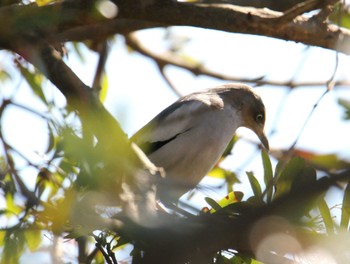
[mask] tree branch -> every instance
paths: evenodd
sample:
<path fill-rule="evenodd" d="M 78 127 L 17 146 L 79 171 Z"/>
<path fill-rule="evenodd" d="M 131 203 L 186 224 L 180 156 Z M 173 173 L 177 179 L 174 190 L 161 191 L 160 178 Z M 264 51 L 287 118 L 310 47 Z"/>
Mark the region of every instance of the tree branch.
<path fill-rule="evenodd" d="M 60 40 L 80 41 L 84 39 L 95 39 L 119 33 L 124 34 L 134 30 L 159 26 L 191 26 L 218 30 L 235 33 L 251 34 L 265 36 L 292 41 L 339 51 L 346 54 L 350 54 L 350 49 L 348 43 L 350 43 L 350 30 L 328 24 L 302 16 L 298 16 L 288 23 L 284 23 L 286 18 L 290 19 L 289 15 L 283 18 L 283 13 L 269 10 L 223 4 L 205 4 L 161 1 L 157 4 L 140 8 L 129 1 L 118 1 L 119 12 L 117 18 L 110 20 L 82 9 L 78 9 L 71 1 L 64 1 L 47 6 L 37 7 L 33 5 L 23 6 L 13 6 L 0 9 L 0 17 L 7 22 L 0 25 L 0 47 L 7 47 L 21 36 L 39 32 L 48 39 L 53 38 L 58 35 Z M 276 19 L 282 19 L 283 24 L 276 23 Z M 328 5 L 333 3 L 337 0 L 329 0 Z M 124 25 L 129 25 L 125 29 Z M 292 12 L 292 16 L 296 14 Z M 7 25 L 15 25 L 10 27 Z"/>
<path fill-rule="evenodd" d="M 284 24 L 292 21 L 293 19 L 302 14 L 316 9 L 322 5 L 330 5 L 335 4 L 338 0 L 323 1 L 319 0 L 308 0 L 299 3 L 284 12 L 284 14 L 277 18 L 272 20 L 272 23 L 277 23 L 278 27 Z"/>
<path fill-rule="evenodd" d="M 223 3 L 241 6 L 246 6 L 258 8 L 266 8 L 277 11 L 285 11 L 300 3 L 306 1 L 304 0 L 289 0 L 285 1 L 271 0 L 263 0 L 265 1 L 257 0 L 201 0 L 198 2 L 205 3 L 212 3 L 210 4 L 217 3 Z"/>
<path fill-rule="evenodd" d="M 149 228 L 132 223 L 126 228 L 116 231 L 133 241 L 137 241 L 136 247 L 145 251 L 144 260 L 138 263 L 202 263 L 199 259 L 208 261 L 212 255 L 219 250 L 230 248 L 242 253 L 246 256 L 254 256 L 254 248 L 260 240 L 274 233 L 288 233 L 300 243 L 301 248 L 307 248 L 311 246 L 320 245 L 330 237 L 325 234 L 313 233 L 306 229 L 299 228 L 300 220 L 311 205 L 332 186 L 336 186 L 338 181 L 347 181 L 350 177 L 350 170 L 336 174 L 313 181 L 305 181 L 289 192 L 274 199 L 271 203 L 258 205 L 248 204 L 233 204 L 219 211 L 213 214 L 207 214 L 189 219 L 169 217 L 166 225 Z M 253 228 L 260 220 L 271 217 L 281 217 L 292 224 L 285 226 L 275 225 L 269 230 L 259 230 L 260 235 L 252 236 Z M 293 230 L 287 229 L 293 226 Z"/>
<path fill-rule="evenodd" d="M 102 40 L 107 38 L 118 33 L 121 34 L 127 34 L 131 32 L 139 30 L 166 26 L 166 24 L 159 23 L 139 20 L 127 19 L 116 19 L 94 24 L 95 25 L 78 26 L 68 30 L 57 33 L 54 37 L 59 41 L 63 42 L 72 41 L 83 41 L 91 39 L 96 40 Z"/>
<path fill-rule="evenodd" d="M 288 87 L 291 89 L 298 87 L 307 86 L 312 86 L 317 87 L 322 86 L 326 84 L 325 82 L 304 82 L 282 81 L 266 80 L 262 77 L 254 78 L 247 78 L 236 76 L 231 76 L 216 72 L 208 69 L 204 66 L 200 64 L 186 60 L 184 60 L 180 57 L 172 53 L 159 54 L 155 53 L 143 45 L 139 39 L 133 34 L 124 35 L 126 42 L 131 48 L 145 56 L 150 58 L 154 60 L 160 67 L 164 76 L 164 67 L 167 65 L 172 65 L 181 68 L 185 69 L 191 72 L 195 75 L 204 75 L 222 80 L 240 82 L 251 83 L 257 86 L 268 85 L 282 87 L 280 86 Z M 339 80 L 334 83 L 334 86 L 350 86 L 350 82 L 345 80 Z M 167 76 L 165 76 L 166 81 L 176 94 L 180 94 L 177 90 L 173 85 Z"/>
<path fill-rule="evenodd" d="M 160 22 L 172 25 L 182 25 L 198 27 L 238 33 L 251 34 L 271 37 L 303 43 L 307 45 L 317 46 L 350 54 L 350 49 L 347 47 L 350 42 L 350 30 L 322 23 L 317 23 L 311 19 L 303 16 L 299 16 L 289 23 L 282 25 L 270 22 L 277 18 L 283 16 L 283 13 L 273 11 L 265 9 L 259 9 L 244 7 L 232 6 L 234 5 L 175 3 L 171 3 L 149 7 L 145 12 L 140 12 L 124 3 L 126 6 L 120 6 L 120 18 L 139 19 L 154 22 Z"/>

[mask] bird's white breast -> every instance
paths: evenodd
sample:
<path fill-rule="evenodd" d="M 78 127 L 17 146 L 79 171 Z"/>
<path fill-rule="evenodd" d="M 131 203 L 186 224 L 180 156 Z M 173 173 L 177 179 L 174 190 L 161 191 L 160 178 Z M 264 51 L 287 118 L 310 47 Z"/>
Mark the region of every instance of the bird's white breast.
<path fill-rule="evenodd" d="M 173 140 L 149 156 L 156 165 L 165 168 L 167 181 L 180 185 L 185 184 L 184 189 L 189 189 L 195 187 L 199 182 L 209 171 L 215 164 L 221 156 L 232 137 L 235 131 L 241 124 L 240 114 L 236 112 L 237 111 L 229 106 L 222 109 L 218 109 L 214 110 L 209 108 L 205 111 L 196 112 L 197 116 L 191 118 L 193 124 L 187 124 L 189 128 L 185 133 L 181 134 Z"/>

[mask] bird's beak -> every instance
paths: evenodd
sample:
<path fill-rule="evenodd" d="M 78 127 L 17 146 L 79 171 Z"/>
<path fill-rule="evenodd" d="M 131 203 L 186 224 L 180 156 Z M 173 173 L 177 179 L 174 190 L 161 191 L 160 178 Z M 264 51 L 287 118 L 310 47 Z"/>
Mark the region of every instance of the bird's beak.
<path fill-rule="evenodd" d="M 250 127 L 253 132 L 257 135 L 263 146 L 268 152 L 269 150 L 269 143 L 265 133 L 264 130 L 263 126 L 255 125 Z"/>
<path fill-rule="evenodd" d="M 267 151 L 269 151 L 269 143 L 265 133 L 264 130 L 257 130 L 259 131 L 255 131 L 262 144 Z"/>

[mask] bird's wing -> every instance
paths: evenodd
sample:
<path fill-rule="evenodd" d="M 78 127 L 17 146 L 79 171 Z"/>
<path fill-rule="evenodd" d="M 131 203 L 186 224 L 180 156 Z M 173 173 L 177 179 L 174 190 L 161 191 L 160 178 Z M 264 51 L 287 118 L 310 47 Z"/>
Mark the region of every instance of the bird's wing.
<path fill-rule="evenodd" d="M 223 102 L 219 95 L 210 93 L 196 93 L 182 98 L 161 112 L 147 124 L 134 135 L 130 140 L 134 142 L 148 155 L 165 145 L 180 135 L 187 132 L 194 126 L 196 117 L 206 111 L 212 108 L 221 109 L 223 108 Z"/>

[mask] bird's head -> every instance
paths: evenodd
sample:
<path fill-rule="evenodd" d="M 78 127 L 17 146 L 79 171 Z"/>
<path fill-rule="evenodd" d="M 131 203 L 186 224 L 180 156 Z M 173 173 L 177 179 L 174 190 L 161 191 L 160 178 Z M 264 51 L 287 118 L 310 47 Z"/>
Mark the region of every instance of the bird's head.
<path fill-rule="evenodd" d="M 231 105 L 237 109 L 241 114 L 242 126 L 250 129 L 257 135 L 265 149 L 269 151 L 269 143 L 264 131 L 264 128 L 266 116 L 265 107 L 259 95 L 254 92 L 249 86 L 241 84 L 232 84 L 230 91 L 227 91 L 227 96 L 230 101 Z"/>

